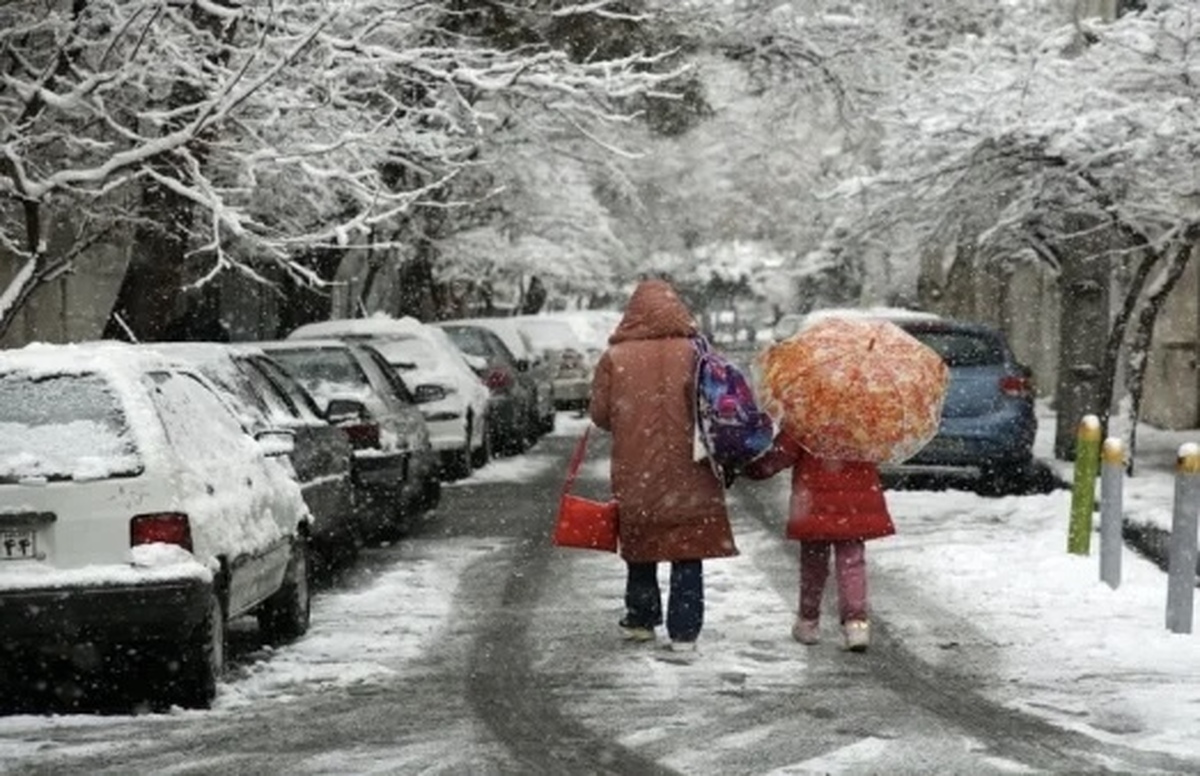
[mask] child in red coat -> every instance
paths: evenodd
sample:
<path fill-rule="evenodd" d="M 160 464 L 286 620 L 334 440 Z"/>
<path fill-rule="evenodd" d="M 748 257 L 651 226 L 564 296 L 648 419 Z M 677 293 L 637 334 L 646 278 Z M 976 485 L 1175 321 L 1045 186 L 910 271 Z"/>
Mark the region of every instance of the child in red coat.
<path fill-rule="evenodd" d="M 815 644 L 820 640 L 819 617 L 831 552 L 835 556 L 840 616 L 845 650 L 864 652 L 870 641 L 864 540 L 892 535 L 895 529 L 885 501 L 877 467 L 873 463 L 824 459 L 814 456 L 782 430 L 768 452 L 751 462 L 742 473 L 753 479 L 765 479 L 788 467 L 792 467 L 792 484 L 786 536 L 800 542 L 799 563 L 800 588 L 798 616 L 792 628 L 793 637 L 802 644 Z"/>

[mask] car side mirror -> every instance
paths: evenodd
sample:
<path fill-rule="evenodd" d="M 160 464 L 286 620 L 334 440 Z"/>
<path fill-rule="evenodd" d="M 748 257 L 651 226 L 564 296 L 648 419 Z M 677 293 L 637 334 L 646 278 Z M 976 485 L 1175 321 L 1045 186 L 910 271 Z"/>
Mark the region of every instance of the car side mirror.
<path fill-rule="evenodd" d="M 444 387 L 436 384 L 422 384 L 416 386 L 412 391 L 414 403 L 420 404 L 438 401 L 446 398 L 448 394 Z"/>
<path fill-rule="evenodd" d="M 335 398 L 329 401 L 325 414 L 325 420 L 334 425 L 356 422 L 367 416 L 367 408 L 361 401 L 353 399 Z"/>
<path fill-rule="evenodd" d="M 295 440 L 293 432 L 285 429 L 269 429 L 256 433 L 255 437 L 263 454 L 269 457 L 285 456 L 293 453 L 295 449 Z"/>

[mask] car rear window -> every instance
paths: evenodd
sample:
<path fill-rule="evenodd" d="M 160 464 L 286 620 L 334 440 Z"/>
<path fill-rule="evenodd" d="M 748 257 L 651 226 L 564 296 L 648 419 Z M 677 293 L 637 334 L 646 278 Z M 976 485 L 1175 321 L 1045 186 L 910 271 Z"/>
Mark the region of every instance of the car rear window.
<path fill-rule="evenodd" d="M 141 473 L 143 464 L 120 401 L 107 382 L 99 375 L 63 375 L 40 377 L 12 373 L 0 375 L 0 481 L 9 482 L 32 478 L 52 480 L 90 480 L 135 476 Z"/>
<path fill-rule="evenodd" d="M 535 350 L 564 350 L 569 349 L 582 350 L 583 346 L 568 323 L 555 321 L 523 321 L 519 325 L 530 341 Z"/>
<path fill-rule="evenodd" d="M 323 384 L 360 387 L 369 385 L 366 375 L 349 352 L 341 349 L 324 348 L 308 350 L 273 350 L 270 354 L 272 358 L 310 390 Z"/>
<path fill-rule="evenodd" d="M 491 359 L 491 353 L 482 333 L 471 327 L 446 326 L 444 329 L 451 338 L 457 347 L 467 354 L 487 359 Z"/>
<path fill-rule="evenodd" d="M 432 345 L 416 338 L 392 339 L 372 343 L 374 347 L 386 360 L 392 367 L 405 371 L 417 369 L 432 371 L 436 370 L 439 365 L 438 355 Z"/>
<path fill-rule="evenodd" d="M 937 352 L 950 367 L 970 367 L 1002 365 L 1005 361 L 1005 354 L 1002 345 L 996 338 L 979 333 L 927 330 L 917 330 L 910 333 Z"/>

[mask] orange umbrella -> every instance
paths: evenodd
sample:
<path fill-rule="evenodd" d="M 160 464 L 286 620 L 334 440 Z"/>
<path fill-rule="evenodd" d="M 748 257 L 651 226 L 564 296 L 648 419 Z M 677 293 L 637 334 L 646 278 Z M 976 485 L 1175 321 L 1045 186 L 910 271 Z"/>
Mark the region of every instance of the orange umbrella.
<path fill-rule="evenodd" d="M 948 380 L 948 369 L 939 354 L 891 322 L 879 319 L 830 317 L 815 322 L 760 354 L 758 390 L 764 406 L 788 433 L 812 453 L 822 457 L 896 464 L 916 454 L 937 433 Z"/>

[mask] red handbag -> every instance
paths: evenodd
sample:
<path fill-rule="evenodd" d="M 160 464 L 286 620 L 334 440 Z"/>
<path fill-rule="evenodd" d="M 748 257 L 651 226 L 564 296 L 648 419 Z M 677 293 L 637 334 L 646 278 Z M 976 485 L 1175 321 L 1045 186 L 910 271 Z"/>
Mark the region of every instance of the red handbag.
<path fill-rule="evenodd" d="M 553 536 L 553 544 L 562 547 L 616 552 L 618 544 L 618 505 L 614 499 L 602 502 L 589 499 L 569 493 L 585 455 L 590 425 L 582 435 L 570 460 L 560 500 Z"/>

